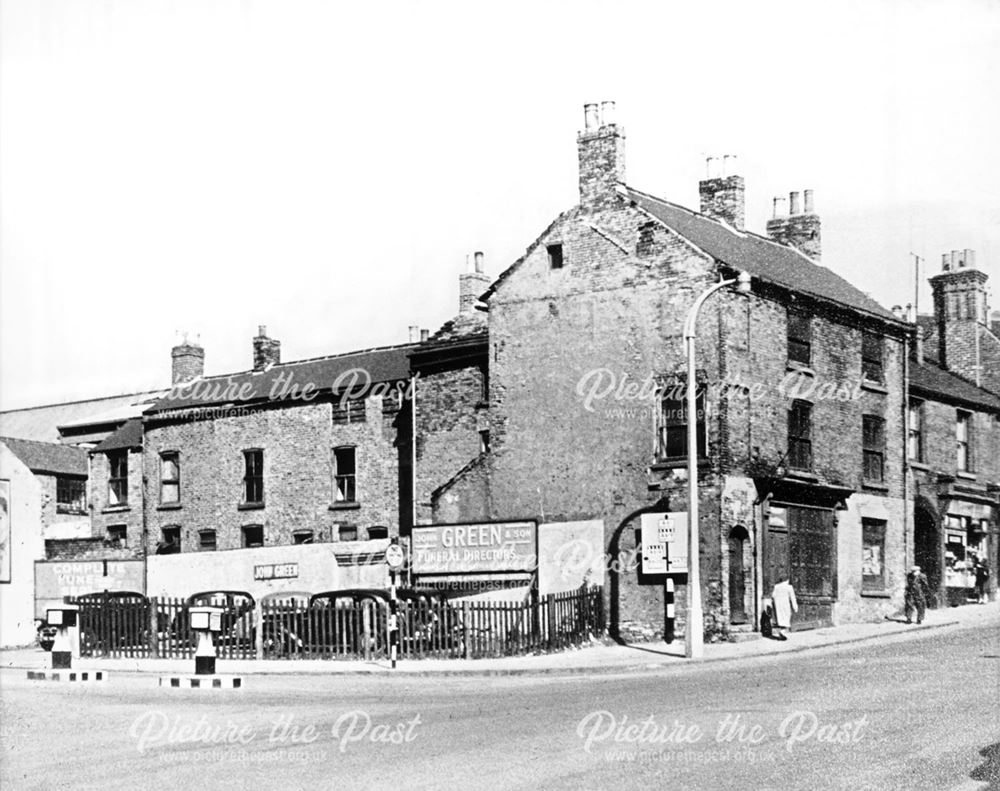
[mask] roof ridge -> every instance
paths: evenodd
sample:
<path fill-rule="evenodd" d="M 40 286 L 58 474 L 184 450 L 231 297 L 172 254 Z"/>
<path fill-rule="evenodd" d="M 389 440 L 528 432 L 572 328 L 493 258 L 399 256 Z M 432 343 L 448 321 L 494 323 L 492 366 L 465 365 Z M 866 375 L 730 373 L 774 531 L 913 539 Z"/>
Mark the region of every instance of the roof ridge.
<path fill-rule="evenodd" d="M 9 436 L 0 436 L 0 441 L 5 442 L 13 441 L 20 443 L 27 443 L 36 445 L 40 445 L 48 447 L 56 447 L 86 453 L 86 451 L 73 445 L 69 445 L 57 442 L 50 442 L 39 440 Z"/>
<path fill-rule="evenodd" d="M 125 393 L 73 400 L 69 401 L 55 402 L 26 407 L 18 407 L 10 409 L 0 410 L 0 415 L 8 414 L 16 412 L 23 412 L 40 409 L 46 409 L 57 407 L 74 405 L 120 398 L 151 395 L 161 392 L 166 388 L 158 388 L 154 390 L 144 390 L 131 393 Z"/>

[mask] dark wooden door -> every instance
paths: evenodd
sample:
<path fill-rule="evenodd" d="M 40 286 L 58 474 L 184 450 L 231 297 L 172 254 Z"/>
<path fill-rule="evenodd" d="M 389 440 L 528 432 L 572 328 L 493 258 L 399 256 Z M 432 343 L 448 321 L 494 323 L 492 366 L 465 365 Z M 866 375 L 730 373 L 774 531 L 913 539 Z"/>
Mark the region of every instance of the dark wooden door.
<path fill-rule="evenodd" d="M 836 597 L 837 586 L 836 573 L 836 539 L 834 527 L 834 514 L 831 509 L 802 506 L 788 506 L 790 580 L 796 592 L 800 610 L 793 619 L 793 629 L 809 629 L 832 624 L 832 605 Z"/>
<path fill-rule="evenodd" d="M 732 624 L 745 624 L 748 620 L 745 603 L 746 591 L 745 547 L 747 542 L 745 532 L 741 528 L 732 532 L 729 538 L 729 579 L 730 619 Z"/>

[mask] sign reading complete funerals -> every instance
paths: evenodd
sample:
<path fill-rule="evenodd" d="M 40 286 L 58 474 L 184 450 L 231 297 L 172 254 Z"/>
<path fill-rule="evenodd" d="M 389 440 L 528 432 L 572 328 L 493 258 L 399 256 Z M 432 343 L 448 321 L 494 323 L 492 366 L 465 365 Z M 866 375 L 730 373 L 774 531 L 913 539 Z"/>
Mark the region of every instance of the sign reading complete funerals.
<path fill-rule="evenodd" d="M 533 571 L 536 565 L 537 525 L 532 521 L 523 521 L 414 527 L 412 533 L 412 569 L 415 574 L 430 574 L 484 572 Z"/>

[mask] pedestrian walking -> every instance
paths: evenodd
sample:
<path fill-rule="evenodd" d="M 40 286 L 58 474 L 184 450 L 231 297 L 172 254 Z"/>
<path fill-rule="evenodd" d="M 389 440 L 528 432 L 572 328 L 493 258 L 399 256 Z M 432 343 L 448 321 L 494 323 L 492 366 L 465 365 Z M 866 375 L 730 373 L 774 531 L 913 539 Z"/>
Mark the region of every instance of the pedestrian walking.
<path fill-rule="evenodd" d="M 906 623 L 912 623 L 912 616 L 915 610 L 917 618 L 916 624 L 922 623 L 925 613 L 929 591 L 929 583 L 919 565 L 914 565 L 907 577 L 905 591 L 905 611 Z"/>
<path fill-rule="evenodd" d="M 774 615 L 773 632 L 775 639 L 782 640 L 788 640 L 784 631 L 790 629 L 792 612 L 797 612 L 798 607 L 794 589 L 787 577 L 773 587 L 772 598 Z"/>
<path fill-rule="evenodd" d="M 978 604 L 986 604 L 988 599 L 987 593 L 990 571 L 988 563 L 984 557 L 977 558 L 975 569 L 975 580 Z"/>

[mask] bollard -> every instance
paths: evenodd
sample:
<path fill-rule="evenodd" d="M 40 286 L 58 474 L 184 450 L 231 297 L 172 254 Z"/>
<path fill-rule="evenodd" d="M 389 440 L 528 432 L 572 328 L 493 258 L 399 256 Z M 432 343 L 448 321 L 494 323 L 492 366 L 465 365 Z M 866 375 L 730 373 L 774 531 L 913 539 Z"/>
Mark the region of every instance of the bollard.
<path fill-rule="evenodd" d="M 78 626 L 78 605 L 64 604 L 57 607 L 47 609 L 47 620 L 48 624 L 57 628 L 57 633 L 54 640 L 51 652 L 51 669 L 70 669 L 72 665 L 72 659 L 73 647 L 71 629 Z"/>
<path fill-rule="evenodd" d="M 195 675 L 214 675 L 216 666 L 216 649 L 213 638 L 213 633 L 217 634 L 221 632 L 222 608 L 210 606 L 190 607 L 190 628 L 198 634 L 198 641 L 195 656 Z"/>

